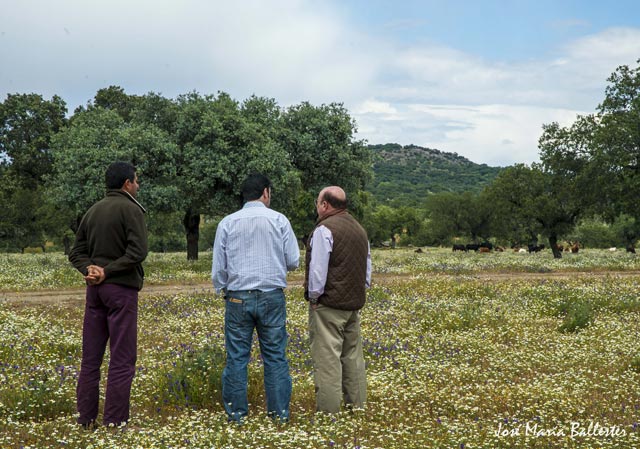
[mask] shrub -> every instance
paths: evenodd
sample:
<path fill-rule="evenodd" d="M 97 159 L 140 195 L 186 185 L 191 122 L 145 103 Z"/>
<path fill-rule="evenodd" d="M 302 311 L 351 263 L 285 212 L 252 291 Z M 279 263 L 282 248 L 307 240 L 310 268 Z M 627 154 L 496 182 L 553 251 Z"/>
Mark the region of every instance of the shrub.
<path fill-rule="evenodd" d="M 585 301 L 572 302 L 568 305 L 566 314 L 560 327 L 559 326 L 559 331 L 567 333 L 574 333 L 588 326 L 588 325 L 593 319 L 594 310 L 591 304 Z"/>
<path fill-rule="evenodd" d="M 208 407 L 213 403 L 221 403 L 222 399 L 221 392 L 221 379 L 225 361 L 225 354 L 223 349 L 215 346 L 209 346 L 197 351 L 186 351 L 175 365 L 173 370 L 166 372 L 161 383 L 161 396 L 162 403 L 180 406 L 200 408 Z"/>
<path fill-rule="evenodd" d="M 24 373 L 24 379 L 22 385 L 13 389 L 4 389 L 0 391 L 0 418 L 10 417 L 23 421 L 43 421 L 58 416 L 69 415 L 75 411 L 75 398 L 70 394 L 75 386 L 77 374 L 74 369 L 69 369 L 61 364 L 54 369 L 38 367 L 32 368 Z"/>
<path fill-rule="evenodd" d="M 640 373 L 640 356 L 636 356 L 631 360 L 630 364 L 630 368 L 634 371 L 638 373 Z"/>

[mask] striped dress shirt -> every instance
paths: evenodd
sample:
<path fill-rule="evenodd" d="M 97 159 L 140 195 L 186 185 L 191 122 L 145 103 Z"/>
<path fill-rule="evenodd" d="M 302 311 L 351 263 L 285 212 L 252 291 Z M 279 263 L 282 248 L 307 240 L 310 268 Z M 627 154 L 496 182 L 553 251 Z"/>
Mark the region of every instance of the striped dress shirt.
<path fill-rule="evenodd" d="M 268 291 L 287 287 L 286 273 L 298 267 L 300 254 L 297 240 L 288 219 L 282 214 L 268 208 L 260 201 L 251 201 L 246 203 L 242 209 L 225 217 L 218 225 L 213 249 L 212 280 L 217 293 L 224 291 L 253 290 Z"/>

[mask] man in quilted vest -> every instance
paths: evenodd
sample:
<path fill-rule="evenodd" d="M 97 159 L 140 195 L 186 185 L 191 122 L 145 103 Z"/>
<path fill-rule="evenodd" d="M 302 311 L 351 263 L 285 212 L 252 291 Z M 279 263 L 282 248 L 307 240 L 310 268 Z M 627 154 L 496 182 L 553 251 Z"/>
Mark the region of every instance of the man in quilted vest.
<path fill-rule="evenodd" d="M 305 296 L 309 301 L 309 325 L 311 356 L 313 361 L 317 411 L 332 413 L 339 412 L 344 394 L 344 402 L 347 407 L 362 408 L 366 400 L 366 378 L 360 329 L 360 310 L 365 304 L 366 292 L 371 280 L 371 259 L 367 234 L 360 224 L 348 213 L 346 195 L 342 187 L 330 186 L 321 191 L 316 202 L 316 207 L 319 217 L 314 230 L 307 243 L 305 266 Z"/>

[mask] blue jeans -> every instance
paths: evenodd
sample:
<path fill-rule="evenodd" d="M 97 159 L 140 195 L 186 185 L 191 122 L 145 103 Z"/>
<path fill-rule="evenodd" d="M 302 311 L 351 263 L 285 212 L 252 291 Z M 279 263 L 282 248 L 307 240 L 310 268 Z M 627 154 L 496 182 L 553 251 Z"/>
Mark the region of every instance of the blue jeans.
<path fill-rule="evenodd" d="M 225 296 L 225 330 L 226 364 L 222 377 L 222 395 L 225 409 L 230 420 L 239 421 L 248 414 L 247 383 L 247 370 L 252 344 L 254 327 L 257 331 L 264 367 L 264 382 L 268 415 L 286 422 L 289 417 L 289 407 L 292 385 L 286 353 L 287 338 L 286 325 L 286 307 L 284 292 L 279 289 L 266 292 L 257 290 L 239 291 L 228 291 Z"/>

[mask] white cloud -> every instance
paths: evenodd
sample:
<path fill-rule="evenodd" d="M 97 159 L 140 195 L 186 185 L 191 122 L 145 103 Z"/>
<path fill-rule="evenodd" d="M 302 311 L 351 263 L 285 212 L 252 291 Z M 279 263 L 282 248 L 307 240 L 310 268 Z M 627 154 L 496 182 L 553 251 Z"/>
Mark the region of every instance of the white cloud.
<path fill-rule="evenodd" d="M 73 107 L 92 98 L 97 90 L 112 84 L 122 85 L 128 93 L 160 92 L 169 97 L 195 90 L 205 94 L 225 90 L 240 101 L 252 94 L 273 97 L 284 106 L 307 100 L 316 104 L 343 101 L 357 120 L 360 136 L 372 143 L 412 143 L 464 155 L 474 161 L 500 165 L 537 160 L 537 144 L 542 124 L 554 121 L 569 124 L 577 113 L 591 113 L 603 98 L 607 77 L 621 64 L 634 65 L 640 53 L 640 29 L 613 28 L 569 42 L 552 50 L 546 59 L 496 62 L 430 42 L 406 45 L 357 29 L 345 13 L 346 6 L 303 0 L 240 1 L 100 0 L 19 1 L 0 0 L 0 98 L 11 92 L 38 92 L 48 97 L 58 93 Z M 416 22 L 394 22 L 392 28 L 413 27 Z"/>
<path fill-rule="evenodd" d="M 375 61 L 362 47 L 362 38 L 333 10 L 305 1 L 291 0 L 223 2 L 190 0 L 178 2 L 167 1 L 153 2 L 146 0 L 131 2 L 122 0 L 86 2 L 79 0 L 64 0 L 53 2 L 27 0 L 13 3 L 0 14 L 0 57 L 6 70 L 0 69 L 0 94 L 19 91 L 36 91 L 47 94 L 57 93 L 77 104 L 80 90 L 83 102 L 91 98 L 97 90 L 110 84 L 119 84 L 132 93 L 144 93 L 153 89 L 171 97 L 194 89 L 209 94 L 223 90 L 241 98 L 254 94 L 274 97 L 286 105 L 303 101 L 324 102 L 362 97 L 376 72 Z"/>
<path fill-rule="evenodd" d="M 578 114 L 592 113 L 603 98 L 607 77 L 621 64 L 633 65 L 640 54 L 640 29 L 611 29 L 572 42 L 558 49 L 554 59 L 512 63 L 493 63 L 453 50 L 432 45 L 410 48 L 396 52 L 396 58 L 385 66 L 389 84 L 382 83 L 372 88 L 374 94 L 367 99 L 370 104 L 384 103 L 387 108 L 384 118 L 353 108 L 360 127 L 359 135 L 373 143 L 391 142 L 420 145 L 460 154 L 474 161 L 497 165 L 508 165 L 518 162 L 538 161 L 537 143 L 542 131 L 542 125 L 556 121 L 564 125 L 572 124 Z"/>
<path fill-rule="evenodd" d="M 394 121 L 387 120 L 383 122 L 375 121 L 368 115 L 362 116 L 358 123 L 364 124 L 360 134 L 368 133 L 371 142 L 392 142 L 406 144 L 414 143 L 448 152 L 455 152 L 476 162 L 502 166 L 520 162 L 530 163 L 537 160 L 537 142 L 542 132 L 541 125 L 555 121 L 568 126 L 576 117 L 577 111 L 505 105 L 485 105 L 477 106 L 447 105 L 411 104 L 403 107 L 394 117 Z"/>
<path fill-rule="evenodd" d="M 353 112 L 362 115 L 367 114 L 390 115 L 397 114 L 397 109 L 386 102 L 382 102 L 373 100 L 365 100 L 364 102 L 354 108 Z"/>

